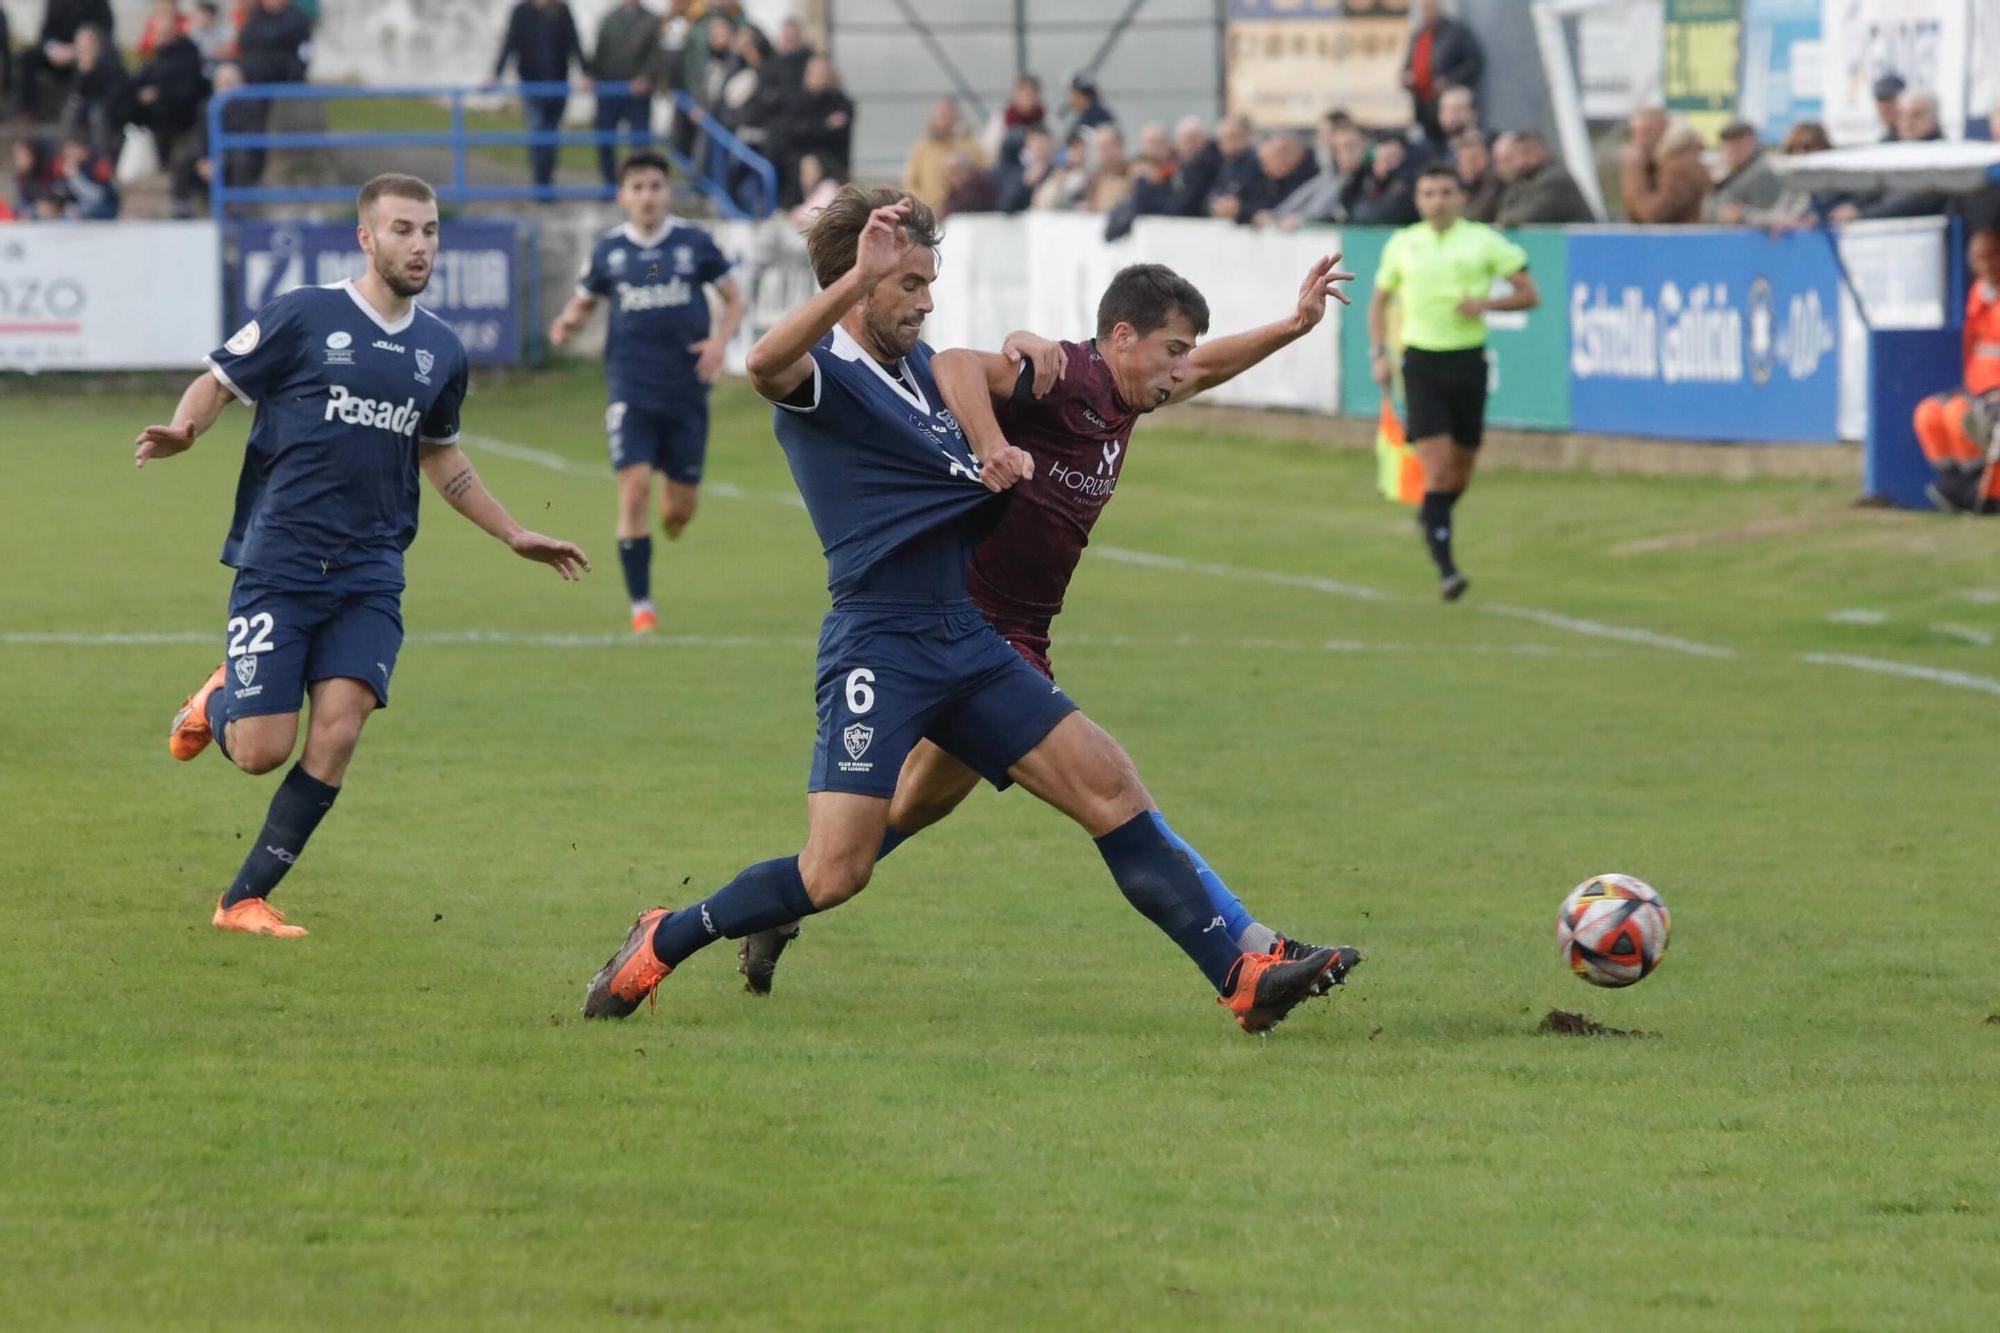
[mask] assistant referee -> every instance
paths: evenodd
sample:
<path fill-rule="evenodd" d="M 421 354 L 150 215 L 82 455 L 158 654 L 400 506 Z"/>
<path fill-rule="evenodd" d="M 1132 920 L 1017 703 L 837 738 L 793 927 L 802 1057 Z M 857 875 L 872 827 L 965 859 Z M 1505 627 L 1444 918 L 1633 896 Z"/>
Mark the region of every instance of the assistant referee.
<path fill-rule="evenodd" d="M 1488 311 L 1528 311 L 1541 303 L 1525 251 L 1488 225 L 1464 219 L 1465 190 L 1451 166 L 1436 162 L 1419 173 L 1415 201 L 1422 220 L 1396 232 L 1385 247 L 1367 315 L 1372 377 L 1387 394 L 1392 372 L 1387 349 L 1387 314 L 1392 295 L 1400 303 L 1407 435 L 1424 468 L 1427 483 L 1418 520 L 1447 601 L 1459 599 L 1470 586 L 1452 556 L 1453 509 L 1470 482 L 1482 438 L 1488 379 L 1484 314 Z M 1491 297 L 1496 279 L 1505 279 L 1512 289 L 1504 296 Z"/>

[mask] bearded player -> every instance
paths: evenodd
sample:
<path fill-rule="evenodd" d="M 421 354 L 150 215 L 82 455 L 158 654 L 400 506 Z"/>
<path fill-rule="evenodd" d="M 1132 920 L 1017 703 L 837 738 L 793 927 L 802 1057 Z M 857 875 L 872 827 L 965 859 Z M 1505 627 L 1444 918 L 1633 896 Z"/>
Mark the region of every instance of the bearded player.
<path fill-rule="evenodd" d="M 311 702 L 304 752 L 274 793 L 264 826 L 211 917 L 218 929 L 277 937 L 306 935 L 266 901 L 336 800 L 366 719 L 386 704 L 401 639 L 405 551 L 416 535 L 420 473 L 452 507 L 519 554 L 574 580 L 589 568 L 578 546 L 523 529 L 486 489 L 456 442 L 468 375 L 465 351 L 450 326 L 412 302 L 430 280 L 439 242 L 438 208 L 431 186 L 412 176 L 385 173 L 359 192 L 357 237 L 369 263 L 361 279 L 285 292 L 206 359 L 209 368 L 186 389 L 170 424 L 146 426 L 136 441 L 136 464 L 185 452 L 234 398 L 255 409 L 222 562 L 236 570 L 228 611 L 225 660 L 185 703 L 170 724 L 170 752 L 191 761 L 212 743 L 243 772 L 267 774 L 292 757 L 304 702 Z"/>
<path fill-rule="evenodd" d="M 1037 463 L 1034 477 L 1018 487 L 994 530 L 977 548 L 967 569 L 967 589 L 984 616 L 1031 666 L 1053 682 L 1049 635 L 1092 528 L 1115 491 L 1138 417 L 1229 380 L 1312 331 L 1324 318 L 1327 297 L 1349 302 L 1339 284 L 1352 280 L 1335 255 L 1315 261 L 1302 283 L 1295 309 L 1288 318 L 1197 346 L 1209 323 L 1208 305 L 1196 286 L 1161 264 L 1134 265 L 1119 271 L 1099 301 L 1096 337 L 1081 343 L 1053 343 L 1025 334 L 1013 335 L 999 355 L 956 348 L 933 359 L 940 394 L 975 444 L 990 436 L 1027 451 Z M 914 749 L 899 773 L 882 854 L 949 814 L 979 784 L 979 774 L 927 740 Z M 1162 823 L 1162 830 L 1195 869 L 1234 942 L 1246 952 L 1263 953 L 1282 943 L 1288 956 L 1300 957 L 1315 947 L 1282 937 L 1253 917 L 1200 855 Z M 768 993 L 779 956 L 799 931 L 795 922 L 746 937 L 739 947 L 739 968 L 751 993 Z"/>

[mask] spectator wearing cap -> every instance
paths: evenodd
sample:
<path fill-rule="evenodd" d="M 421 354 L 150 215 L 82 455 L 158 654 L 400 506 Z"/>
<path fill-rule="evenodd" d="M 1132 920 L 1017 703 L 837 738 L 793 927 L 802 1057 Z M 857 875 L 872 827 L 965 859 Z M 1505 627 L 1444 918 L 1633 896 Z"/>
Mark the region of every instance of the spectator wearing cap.
<path fill-rule="evenodd" d="M 1699 135 L 1684 122 L 1670 124 L 1662 108 L 1647 105 L 1634 111 L 1630 119 L 1630 138 L 1623 151 L 1621 182 L 1624 207 L 1628 219 L 1638 224 L 1681 225 L 1698 222 L 1712 181 L 1701 159 L 1702 144 Z"/>
<path fill-rule="evenodd" d="M 1441 0 L 1418 0 L 1419 23 L 1413 33 L 1405 56 L 1402 83 L 1411 92 L 1415 121 L 1433 144 L 1444 145 L 1449 137 L 1439 120 L 1439 102 L 1445 90 L 1454 87 L 1476 88 L 1483 72 L 1483 51 L 1469 26 L 1445 15 Z"/>
<path fill-rule="evenodd" d="M 1881 142 L 1896 142 L 1900 137 L 1898 127 L 1899 115 L 1898 102 L 1907 88 L 1905 81 L 1893 71 L 1876 79 L 1871 90 L 1878 117 L 1884 131 Z"/>
<path fill-rule="evenodd" d="M 956 100 L 945 96 L 936 101 L 926 119 L 923 131 L 913 145 L 906 162 L 902 185 L 905 190 L 934 209 L 941 205 L 949 189 L 948 164 L 953 154 L 964 153 L 976 164 L 983 165 L 981 149 L 975 138 L 964 130 Z"/>
<path fill-rule="evenodd" d="M 1537 132 L 1527 131 L 1499 135 L 1493 146 L 1494 172 L 1504 185 L 1493 225 L 1504 228 L 1524 226 L 1590 223 L 1598 220 L 1574 178 L 1564 167 L 1550 160 L 1547 143 Z"/>
<path fill-rule="evenodd" d="M 1081 130 L 1087 132 L 1103 124 L 1114 121 L 1115 117 L 1102 100 L 1094 74 L 1088 71 L 1079 71 L 1070 80 L 1066 95 L 1065 135 Z"/>
<path fill-rule="evenodd" d="M 1724 174 L 1704 201 L 1703 214 L 1705 220 L 1733 225 L 1746 223 L 1753 214 L 1759 214 L 1774 207 L 1782 192 L 1782 184 L 1766 159 L 1754 126 L 1739 119 L 1725 126 L 1719 135 Z"/>

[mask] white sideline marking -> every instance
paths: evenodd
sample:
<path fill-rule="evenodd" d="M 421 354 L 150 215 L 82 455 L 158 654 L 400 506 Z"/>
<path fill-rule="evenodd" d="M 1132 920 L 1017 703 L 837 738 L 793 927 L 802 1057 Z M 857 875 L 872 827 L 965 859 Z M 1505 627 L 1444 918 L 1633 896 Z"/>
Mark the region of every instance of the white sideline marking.
<path fill-rule="evenodd" d="M 1973 627 L 1951 623 L 1939 623 L 1927 626 L 1933 633 L 1980 647 L 1992 647 L 1996 639 L 1992 633 Z"/>
<path fill-rule="evenodd" d="M 1324 578 L 1237 567 L 1115 547 L 1094 548 L 1102 558 L 1132 565 L 1209 575 L 1215 577 L 1303 589 L 1366 601 L 1385 602 L 1398 600 L 1394 595 L 1376 588 Z"/>
<path fill-rule="evenodd" d="M 1497 603 L 1479 602 L 1475 607 L 1484 613 L 1519 619 L 1588 636 L 1611 639 L 1709 659 L 1728 659 L 1737 656 L 1733 648 L 1703 643 L 1644 629 L 1613 625 L 1536 609 Z"/>
<path fill-rule="evenodd" d="M 2000 589 L 1971 589 L 1960 594 L 1963 600 L 1976 605 L 1993 605 L 2000 604 Z"/>
<path fill-rule="evenodd" d="M 477 434 L 462 434 L 461 443 L 477 451 L 483 451 L 563 473 L 603 478 L 611 475 L 609 468 L 583 464 L 556 453 Z M 726 482 L 713 482 L 704 484 L 705 493 L 724 498 L 745 498 L 747 493 L 738 487 Z"/>
<path fill-rule="evenodd" d="M 1933 667 L 1859 656 L 1839 654 L 1809 653 L 1801 655 L 1800 660 L 1819 665 L 1839 666 L 1864 671 L 1926 681 L 2000 696 L 2000 679 Z"/>
<path fill-rule="evenodd" d="M 1877 610 L 1861 608 L 1848 608 L 1831 611 L 1826 617 L 1828 623 L 1863 626 L 1880 626 L 1889 620 L 1887 613 Z"/>

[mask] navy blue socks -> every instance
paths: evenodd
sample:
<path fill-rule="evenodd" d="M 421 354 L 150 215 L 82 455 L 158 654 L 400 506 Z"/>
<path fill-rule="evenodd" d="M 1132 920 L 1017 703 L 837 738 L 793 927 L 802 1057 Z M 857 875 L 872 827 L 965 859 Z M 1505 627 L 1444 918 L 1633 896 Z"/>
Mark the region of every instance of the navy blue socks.
<path fill-rule="evenodd" d="M 673 967 L 719 938 L 735 939 L 814 914 L 816 910 L 804 886 L 796 855 L 758 863 L 743 870 L 730 883 L 706 899 L 669 914 L 656 925 L 651 945 L 657 958 Z"/>
<path fill-rule="evenodd" d="M 635 605 L 650 604 L 650 573 L 652 558 L 652 540 L 649 535 L 635 538 L 619 538 L 618 551 L 624 579 L 631 602 Z"/>
<path fill-rule="evenodd" d="M 224 898 L 225 908 L 251 897 L 267 897 L 291 868 L 311 835 L 337 798 L 340 789 L 317 780 L 296 763 L 284 778 L 270 803 L 267 819 L 253 847 Z"/>
<path fill-rule="evenodd" d="M 1191 958 L 1219 993 L 1224 993 L 1230 972 L 1241 952 L 1230 933 L 1224 916 L 1216 909 L 1192 860 L 1170 838 L 1163 820 L 1148 811 L 1094 841 L 1126 898 Z"/>
<path fill-rule="evenodd" d="M 225 736 L 228 719 L 228 706 L 229 686 L 226 680 L 223 685 L 212 691 L 205 702 L 205 715 L 211 730 L 213 742 L 225 757 L 229 757 Z"/>

